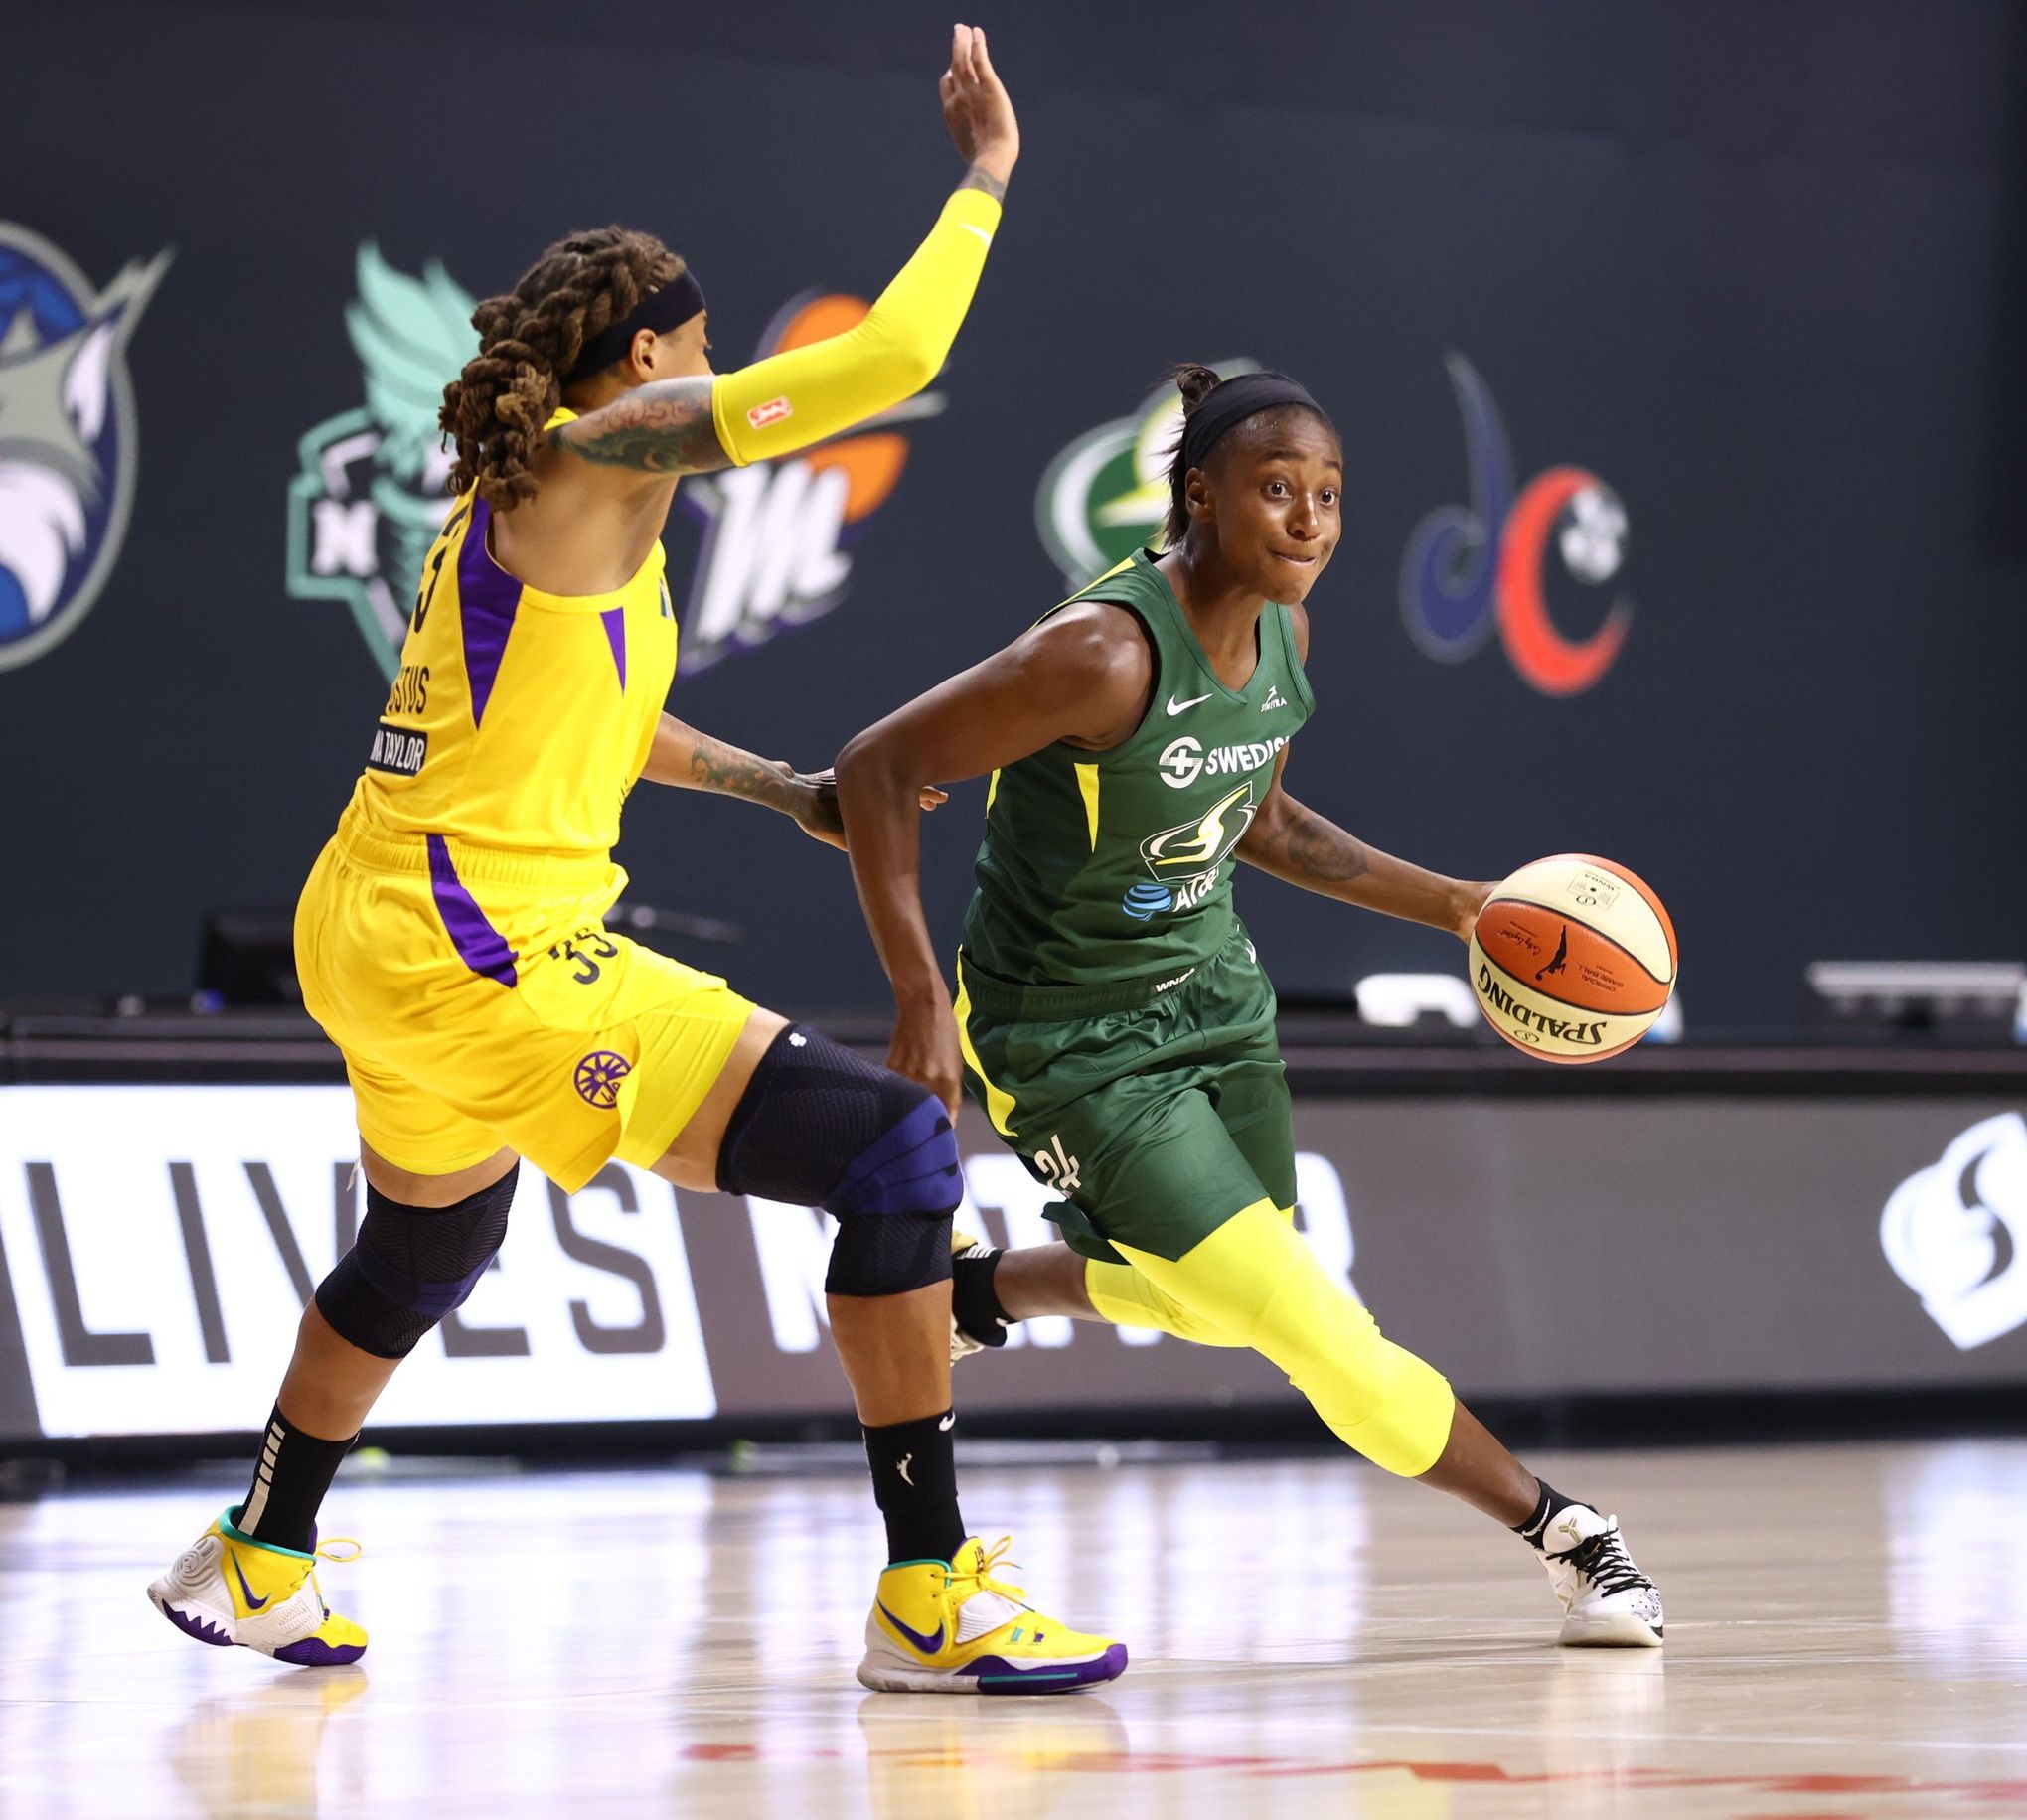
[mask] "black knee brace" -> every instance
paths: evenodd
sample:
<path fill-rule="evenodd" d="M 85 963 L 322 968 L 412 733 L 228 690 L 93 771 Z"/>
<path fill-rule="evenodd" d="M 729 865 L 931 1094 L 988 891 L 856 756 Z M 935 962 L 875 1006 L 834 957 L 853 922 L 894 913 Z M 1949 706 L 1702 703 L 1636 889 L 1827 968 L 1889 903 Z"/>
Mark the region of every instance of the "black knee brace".
<path fill-rule="evenodd" d="M 867 1062 L 814 1031 L 798 1026 L 782 1032 L 764 1054 L 730 1120 L 721 1143 L 717 1171 L 722 1190 L 826 1209 L 841 1221 L 825 1286 L 830 1293 L 864 1296 L 896 1294 L 950 1278 L 949 1218 L 962 1199 L 963 1185 L 954 1133 L 942 1106 L 915 1083 Z"/>
<path fill-rule="evenodd" d="M 316 1289 L 316 1303 L 326 1322 L 342 1337 L 369 1353 L 391 1360 L 405 1357 L 431 1327 L 464 1302 L 502 1245 L 518 1175 L 518 1164 L 497 1182 L 446 1208 L 415 1208 L 390 1200 L 368 1184 L 366 1215 L 354 1246 Z"/>

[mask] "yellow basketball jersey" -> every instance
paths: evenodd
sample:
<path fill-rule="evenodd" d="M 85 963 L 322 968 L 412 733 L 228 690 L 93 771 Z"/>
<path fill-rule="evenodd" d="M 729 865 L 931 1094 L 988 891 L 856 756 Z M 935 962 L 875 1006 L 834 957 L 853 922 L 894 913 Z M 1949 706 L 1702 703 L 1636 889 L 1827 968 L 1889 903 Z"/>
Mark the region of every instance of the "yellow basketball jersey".
<path fill-rule="evenodd" d="M 395 678 L 353 800 L 353 812 L 387 834 L 434 835 L 482 847 L 566 856 L 605 855 L 617 840 L 622 803 L 645 765 L 676 666 L 677 635 L 660 542 L 620 589 L 597 595 L 555 596 L 524 583 L 495 562 L 488 543 L 492 507 L 472 493 L 458 499 L 426 559 Z M 549 428 L 576 415 L 558 409 Z"/>

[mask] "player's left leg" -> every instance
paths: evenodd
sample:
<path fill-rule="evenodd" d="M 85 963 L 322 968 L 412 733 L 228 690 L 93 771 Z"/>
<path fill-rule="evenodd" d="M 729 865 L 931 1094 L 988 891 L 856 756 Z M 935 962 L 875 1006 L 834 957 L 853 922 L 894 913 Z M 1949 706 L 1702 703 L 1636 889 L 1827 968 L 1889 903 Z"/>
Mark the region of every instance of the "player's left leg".
<path fill-rule="evenodd" d="M 1055 1693 L 1112 1679 L 1126 1668 L 1127 1650 L 1111 1638 L 1080 1633 L 1027 1607 L 1022 1591 L 998 1576 L 1004 1553 L 966 1535 L 957 1497 L 949 1367 L 951 1216 L 963 1196 L 955 1135 L 943 1107 L 914 1084 L 765 1010 L 750 1014 L 717 1077 L 655 1166 L 675 1183 L 826 1209 L 840 1221 L 826 1287 L 834 1342 L 854 1393 L 890 1555 L 867 1621 L 859 1681 L 887 1692 Z"/>

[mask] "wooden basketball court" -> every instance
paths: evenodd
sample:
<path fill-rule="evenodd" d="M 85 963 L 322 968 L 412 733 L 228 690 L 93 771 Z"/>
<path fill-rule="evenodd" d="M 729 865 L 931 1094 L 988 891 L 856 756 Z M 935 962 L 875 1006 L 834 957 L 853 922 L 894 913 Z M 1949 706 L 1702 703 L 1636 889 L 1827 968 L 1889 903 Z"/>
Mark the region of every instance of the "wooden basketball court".
<path fill-rule="evenodd" d="M 1548 1583 L 1523 1546 L 1454 1504 L 1348 1460 L 1066 1462 L 1058 1451 L 966 1464 L 966 1514 L 985 1533 L 1011 1528 L 1029 1589 L 1062 1616 L 1127 1638 L 1134 1666 L 1102 1693 L 1053 1699 L 936 1699 L 868 1695 L 851 1679 L 878 1549 L 863 1477 L 837 1465 L 729 1479 L 689 1471 L 344 1479 L 327 1506 L 328 1527 L 365 1541 L 359 1565 L 322 1570 L 325 1595 L 371 1628 L 374 1648 L 353 1670 L 289 1670 L 246 1652 L 197 1648 L 155 1614 L 142 1590 L 233 1490 L 74 1494 L 0 1508 L 0 1815 L 10 1820 L 112 1816 L 846 1815 L 1195 1820 L 1195 1816 L 1928 1816 L 2027 1814 L 2027 1442 L 1590 1454 L 1534 1460 L 1551 1482 L 1621 1513 L 1632 1549 L 1668 1600 L 1664 1652 L 1561 1652 Z"/>

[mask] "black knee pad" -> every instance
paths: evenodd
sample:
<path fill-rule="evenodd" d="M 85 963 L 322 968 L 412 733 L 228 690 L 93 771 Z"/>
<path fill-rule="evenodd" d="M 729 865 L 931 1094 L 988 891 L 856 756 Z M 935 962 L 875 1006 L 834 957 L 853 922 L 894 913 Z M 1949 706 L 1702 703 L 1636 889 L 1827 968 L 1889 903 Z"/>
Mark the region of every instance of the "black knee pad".
<path fill-rule="evenodd" d="M 503 1243 L 518 1175 L 519 1163 L 497 1182 L 450 1206 L 432 1209 L 410 1207 L 388 1199 L 369 1184 L 366 1213 L 355 1244 L 316 1290 L 316 1304 L 329 1325 L 346 1340 L 377 1357 L 404 1358 L 432 1326 L 465 1301 Z"/>
<path fill-rule="evenodd" d="M 862 1059 L 813 1031 L 799 1026 L 783 1031 L 763 1056 L 727 1126 L 718 1159 L 718 1182 L 725 1191 L 826 1208 L 842 1223 L 826 1285 L 832 1293 L 868 1296 L 897 1293 L 949 1278 L 949 1217 L 962 1200 L 963 1184 L 954 1132 L 942 1106 L 916 1084 Z"/>

